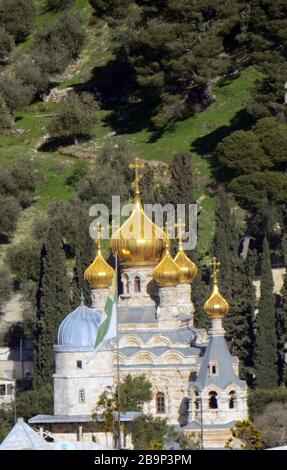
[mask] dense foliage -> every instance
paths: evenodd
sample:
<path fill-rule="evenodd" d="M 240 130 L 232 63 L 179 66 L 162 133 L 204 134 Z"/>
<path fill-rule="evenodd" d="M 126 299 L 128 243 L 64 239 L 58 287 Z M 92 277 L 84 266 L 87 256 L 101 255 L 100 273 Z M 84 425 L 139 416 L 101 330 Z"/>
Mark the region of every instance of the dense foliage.
<path fill-rule="evenodd" d="M 98 106 L 92 95 L 88 94 L 83 94 L 79 96 L 75 93 L 70 93 L 64 103 L 62 104 L 58 114 L 50 121 L 48 130 L 51 136 L 56 137 L 72 137 L 75 143 L 78 143 L 78 137 L 90 135 L 97 121 L 97 116 Z"/>
<path fill-rule="evenodd" d="M 285 387 L 278 387 L 280 388 L 268 389 L 249 390 L 248 397 L 248 405 L 250 417 L 253 420 L 262 414 L 267 406 L 267 405 L 275 403 L 279 404 L 282 406 L 287 404 L 287 391 Z"/>
<path fill-rule="evenodd" d="M 256 319 L 255 358 L 255 378 L 257 387 L 262 389 L 275 388 L 278 384 L 278 369 L 277 363 L 278 359 L 277 352 L 276 322 L 275 313 L 275 304 L 273 292 L 273 280 L 271 268 L 269 247 L 266 238 L 264 242 L 262 261 L 261 292 Z"/>
<path fill-rule="evenodd" d="M 36 9 L 33 0 L 0 0 L 0 24 L 7 32 L 13 36 L 16 42 L 19 42 L 25 39 L 33 30 L 35 24 L 36 14 Z"/>
<path fill-rule="evenodd" d="M 49 228 L 43 244 L 41 256 L 41 265 L 39 285 L 37 296 L 37 314 L 36 331 L 35 354 L 34 385 L 38 387 L 52 382 L 52 375 L 54 371 L 54 359 L 53 346 L 56 341 L 57 332 L 60 324 L 66 314 L 70 312 L 70 283 L 67 275 L 65 255 L 62 244 L 62 239 L 59 227 L 55 219 Z"/>

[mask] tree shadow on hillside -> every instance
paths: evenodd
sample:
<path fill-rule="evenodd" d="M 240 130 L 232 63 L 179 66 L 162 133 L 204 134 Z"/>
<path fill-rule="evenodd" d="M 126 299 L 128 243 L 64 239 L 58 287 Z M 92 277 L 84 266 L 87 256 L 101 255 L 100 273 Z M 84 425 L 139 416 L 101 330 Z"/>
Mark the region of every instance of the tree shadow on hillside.
<path fill-rule="evenodd" d="M 223 174 L 216 155 L 216 147 L 222 140 L 230 135 L 234 132 L 238 130 L 249 130 L 253 126 L 254 122 L 249 114 L 245 108 L 236 113 L 230 122 L 229 126 L 226 125 L 219 127 L 213 131 L 203 136 L 198 138 L 192 143 L 191 148 L 191 152 L 195 152 L 203 157 L 203 158 L 208 159 L 210 164 L 213 175 L 218 181 L 226 180 L 226 174 Z"/>
<path fill-rule="evenodd" d="M 41 145 L 38 149 L 38 151 L 47 152 L 53 152 L 57 151 L 60 147 L 65 147 L 75 145 L 75 142 L 73 137 L 51 137 Z M 87 142 L 91 140 L 91 136 L 87 135 L 79 135 L 81 136 L 77 136 L 78 142 L 78 143 L 82 143 Z"/>
<path fill-rule="evenodd" d="M 146 128 L 152 128 L 151 118 L 153 114 L 155 103 L 144 102 L 140 96 L 140 92 L 139 87 L 136 81 L 136 77 L 131 65 L 121 59 L 121 57 L 117 57 L 107 62 L 104 66 L 98 66 L 93 69 L 91 79 L 83 84 L 76 84 L 73 87 L 76 92 L 88 92 L 94 95 L 97 100 L 101 103 L 101 108 L 109 112 L 103 120 L 104 123 L 118 133 L 125 134 L 138 132 Z"/>

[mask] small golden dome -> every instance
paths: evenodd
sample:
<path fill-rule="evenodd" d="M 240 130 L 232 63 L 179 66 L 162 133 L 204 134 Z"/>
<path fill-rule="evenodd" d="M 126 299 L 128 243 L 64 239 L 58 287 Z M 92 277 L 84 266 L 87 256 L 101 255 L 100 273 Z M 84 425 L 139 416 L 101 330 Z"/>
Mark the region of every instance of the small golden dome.
<path fill-rule="evenodd" d="M 114 270 L 105 260 L 102 254 L 101 249 L 101 241 L 100 237 L 97 241 L 97 255 L 95 259 L 91 265 L 87 268 L 84 274 L 84 279 L 89 283 L 92 288 L 104 288 L 109 287 L 112 283 L 113 278 L 114 274 Z"/>
<path fill-rule="evenodd" d="M 197 267 L 194 262 L 193 262 L 188 258 L 183 249 L 182 239 L 180 235 L 178 238 L 179 240 L 178 252 L 175 258 L 174 259 L 175 262 L 178 266 L 180 270 L 180 279 L 179 283 L 182 284 L 188 284 L 192 283 L 195 278 L 196 278 L 198 271 Z"/>
<path fill-rule="evenodd" d="M 172 287 L 178 285 L 180 281 L 180 275 L 181 277 L 180 269 L 171 256 L 169 250 L 170 246 L 170 242 L 167 234 L 165 234 L 166 240 L 165 245 L 166 243 L 166 250 L 164 255 L 162 259 L 156 267 L 153 272 L 153 278 L 159 286 L 164 287 Z"/>
<path fill-rule="evenodd" d="M 110 246 L 113 253 L 118 255 L 118 259 L 124 267 L 135 266 L 155 266 L 159 261 L 164 250 L 164 245 L 165 235 L 162 229 L 155 225 L 149 217 L 145 213 L 142 206 L 140 198 L 139 182 L 141 177 L 138 172 L 143 167 L 136 158 L 134 163 L 129 166 L 134 169 L 136 173 L 135 180 L 135 193 L 134 208 L 131 214 L 119 229 L 115 231 L 110 240 Z"/>
<path fill-rule="evenodd" d="M 207 315 L 211 318 L 218 319 L 222 319 L 228 313 L 229 309 L 229 305 L 227 301 L 223 297 L 220 293 L 218 285 L 218 279 L 217 275 L 219 271 L 220 262 L 216 262 L 216 258 L 213 258 L 211 265 L 213 268 L 213 291 L 210 297 L 206 302 L 204 306 L 204 309 Z"/>

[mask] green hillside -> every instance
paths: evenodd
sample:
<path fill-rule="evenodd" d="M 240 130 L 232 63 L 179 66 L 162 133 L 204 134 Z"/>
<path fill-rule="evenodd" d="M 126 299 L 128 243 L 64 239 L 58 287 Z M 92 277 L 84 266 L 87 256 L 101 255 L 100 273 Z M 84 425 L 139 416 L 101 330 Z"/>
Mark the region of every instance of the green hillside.
<path fill-rule="evenodd" d="M 251 88 L 259 74 L 253 67 L 243 71 L 241 75 L 228 82 L 218 81 L 214 89 L 215 101 L 209 108 L 202 112 L 169 126 L 160 136 L 143 124 L 140 130 L 123 130 L 117 133 L 124 136 L 129 143 L 133 152 L 146 159 L 170 161 L 175 151 L 191 150 L 193 154 L 193 164 L 196 171 L 196 198 L 204 195 L 200 217 L 201 236 L 200 247 L 205 252 L 213 235 L 209 228 L 213 225 L 214 201 L 207 189 L 210 183 L 210 154 L 218 140 L 237 127 L 241 118 L 240 113 L 248 99 Z M 58 104 L 39 102 L 30 106 L 24 111 L 17 114 L 17 121 L 13 133 L 0 137 L 0 153 L 1 165 L 8 165 L 13 161 L 23 157 L 31 159 L 36 167 L 45 173 L 45 181 L 32 212 L 45 209 L 52 200 L 66 200 L 72 193 L 71 188 L 65 184 L 66 179 L 72 172 L 77 160 L 67 152 L 63 155 L 57 151 L 53 152 L 36 151 L 45 138 L 47 125 L 52 116 L 56 114 Z M 78 0 L 75 5 L 83 13 L 88 33 L 88 38 L 77 65 L 71 65 L 57 84 L 58 88 L 72 87 L 90 81 L 94 68 L 104 66 L 112 56 L 110 33 L 103 23 L 94 24 L 90 21 L 91 9 L 88 0 Z M 115 110 L 101 110 L 101 120 L 95 126 L 91 143 L 87 146 L 96 159 L 96 153 L 110 133 L 115 132 L 110 117 Z M 37 28 L 54 21 L 58 13 L 52 10 L 47 10 L 44 1 L 38 1 Z M 33 41 L 33 35 L 19 46 L 19 50 L 27 50 Z"/>

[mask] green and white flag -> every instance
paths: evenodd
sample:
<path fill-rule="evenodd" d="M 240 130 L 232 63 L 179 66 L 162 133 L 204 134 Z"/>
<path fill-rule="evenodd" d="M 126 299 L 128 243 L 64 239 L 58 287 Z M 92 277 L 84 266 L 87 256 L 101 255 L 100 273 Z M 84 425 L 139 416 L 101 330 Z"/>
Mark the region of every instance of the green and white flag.
<path fill-rule="evenodd" d="M 92 355 L 91 360 L 95 357 L 97 351 L 102 343 L 117 336 L 117 318 L 116 287 L 116 273 L 115 273 L 112 284 L 109 290 L 108 294 L 108 298 L 105 307 L 105 313 L 97 333 L 95 344 L 95 348 Z"/>

